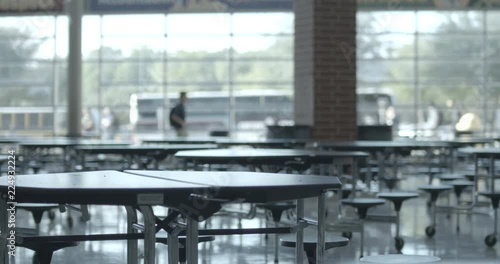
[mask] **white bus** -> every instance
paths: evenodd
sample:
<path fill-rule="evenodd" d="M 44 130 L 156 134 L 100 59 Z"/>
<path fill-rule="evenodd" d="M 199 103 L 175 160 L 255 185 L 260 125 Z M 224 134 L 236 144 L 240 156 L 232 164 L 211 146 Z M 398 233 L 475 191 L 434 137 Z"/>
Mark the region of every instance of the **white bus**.
<path fill-rule="evenodd" d="M 190 130 L 208 130 L 229 129 L 230 120 L 232 120 L 234 126 L 239 129 L 243 127 L 253 127 L 244 125 L 261 123 L 266 119 L 272 118 L 274 120 L 293 120 L 293 97 L 291 92 L 266 90 L 251 90 L 247 91 L 238 91 L 233 93 L 234 99 L 234 105 L 229 101 L 229 92 L 188 92 L 188 102 L 186 108 L 187 122 L 188 120 Z M 130 122 L 136 131 L 158 130 L 162 130 L 164 126 L 169 126 L 168 117 L 170 110 L 178 101 L 179 93 L 169 94 L 166 102 L 162 94 L 142 93 L 140 94 L 132 94 L 130 100 Z M 234 109 L 234 111 L 229 111 L 229 109 Z"/>
<path fill-rule="evenodd" d="M 293 95 L 291 91 L 262 90 L 234 91 L 234 105 L 229 101 L 229 92 L 189 92 L 186 113 L 190 130 L 203 130 L 207 131 L 221 129 L 228 130 L 231 119 L 235 129 L 265 129 L 265 121 L 269 121 L 275 124 L 281 121 L 293 121 Z M 135 131 L 146 131 L 161 130 L 169 127 L 168 116 L 171 108 L 178 102 L 179 93 L 169 94 L 166 102 L 163 95 L 158 93 L 141 93 L 131 95 L 130 102 L 130 121 Z M 392 125 L 394 117 L 388 113 L 393 107 L 393 97 L 389 91 L 378 89 L 365 89 L 358 92 L 358 125 Z"/>

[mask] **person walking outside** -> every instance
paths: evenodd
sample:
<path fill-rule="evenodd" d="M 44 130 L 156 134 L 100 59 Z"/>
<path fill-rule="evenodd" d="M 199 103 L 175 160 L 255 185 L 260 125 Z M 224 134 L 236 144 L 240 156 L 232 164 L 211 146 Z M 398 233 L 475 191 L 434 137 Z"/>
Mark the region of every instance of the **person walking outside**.
<path fill-rule="evenodd" d="M 186 117 L 185 110 L 185 105 L 187 102 L 187 96 L 186 92 L 181 92 L 180 95 L 180 99 L 178 104 L 174 107 L 171 109 L 169 117 L 170 121 L 170 125 L 175 129 L 177 136 L 182 137 L 188 136 L 187 135 Z"/>

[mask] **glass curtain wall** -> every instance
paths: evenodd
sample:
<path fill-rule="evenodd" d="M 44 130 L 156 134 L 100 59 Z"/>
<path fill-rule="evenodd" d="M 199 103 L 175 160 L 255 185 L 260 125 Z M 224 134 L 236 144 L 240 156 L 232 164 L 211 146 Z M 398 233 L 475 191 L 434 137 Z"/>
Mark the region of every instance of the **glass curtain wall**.
<path fill-rule="evenodd" d="M 188 92 L 187 117 L 189 135 L 206 135 L 213 130 L 224 130 L 260 133 L 264 131 L 264 120 L 268 117 L 292 118 L 293 43 L 293 13 L 251 13 L 237 14 L 221 13 L 217 14 L 123 15 L 84 16 L 84 104 L 96 121 L 108 106 L 119 120 L 120 137 L 127 137 L 130 133 L 144 135 L 163 133 L 173 135 L 168 119 L 169 111 L 178 101 L 179 91 Z M 273 103 L 269 95 L 277 93 L 286 99 L 282 107 Z"/>
<path fill-rule="evenodd" d="M 358 89 L 370 88 L 388 91 L 394 96 L 400 131 L 400 135 L 409 136 L 421 135 L 426 136 L 437 136 L 441 128 L 452 128 L 462 114 L 475 113 L 481 119 L 481 130 L 490 133 L 498 130 L 500 125 L 498 112 L 500 92 L 499 82 L 500 76 L 499 68 L 500 44 L 498 40 L 500 19 L 498 11 L 432 11 L 369 12 L 358 12 L 358 41 Z M 429 124 L 428 110 L 433 104 L 439 112 L 439 123 Z M 428 134 L 425 130 L 433 133 Z"/>
<path fill-rule="evenodd" d="M 206 134 L 211 130 L 220 129 L 236 131 L 264 132 L 264 121 L 274 123 L 293 119 L 293 12 L 280 13 L 161 14 L 147 15 L 84 15 L 83 28 L 83 103 L 92 125 L 87 127 L 85 134 L 97 136 L 102 135 L 101 116 L 108 106 L 118 119 L 118 137 L 128 137 L 132 133 L 172 133 L 167 118 L 169 109 L 176 103 L 179 91 L 186 91 L 191 99 L 187 108 L 192 134 Z M 432 103 L 440 112 L 440 125 L 452 125 L 460 114 L 471 112 L 480 116 L 483 131 L 494 132 L 500 129 L 499 99 L 500 95 L 500 11 L 359 11 L 357 36 L 358 72 L 358 91 L 377 91 L 391 95 L 396 112 L 401 135 L 414 136 L 419 129 L 426 128 L 427 110 Z M 4 93 L 0 100 L 0 133 L 42 135 L 65 134 L 66 113 L 68 20 L 65 16 L 44 15 L 40 16 L 0 16 L 0 87 Z"/>
<path fill-rule="evenodd" d="M 64 116 L 66 99 L 64 95 L 66 75 L 65 69 L 65 57 L 67 53 L 67 18 L 60 16 L 32 16 L 28 17 L 18 16 L 0 17 L 0 77 L 0 88 L 2 92 L 0 99 L 0 133 L 4 134 L 19 135 L 25 134 L 32 135 L 51 135 L 55 133 L 56 127 L 64 127 L 64 120 L 59 117 Z"/>

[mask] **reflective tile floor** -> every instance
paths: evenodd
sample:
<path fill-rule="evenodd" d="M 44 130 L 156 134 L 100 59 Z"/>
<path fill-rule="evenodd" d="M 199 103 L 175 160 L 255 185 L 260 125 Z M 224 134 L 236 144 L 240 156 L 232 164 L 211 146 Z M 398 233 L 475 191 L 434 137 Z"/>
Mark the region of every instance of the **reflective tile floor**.
<path fill-rule="evenodd" d="M 479 214 L 460 215 L 460 233 L 455 232 L 456 216 L 447 217 L 446 213 L 439 213 L 437 219 L 437 232 L 433 239 L 427 238 L 424 231 L 430 220 L 425 197 L 423 193 L 420 198 L 410 200 L 404 203 L 401 215 L 401 233 L 405 240 L 403 254 L 412 254 L 433 255 L 441 257 L 444 263 L 500 263 L 500 245 L 490 248 L 486 247 L 483 241 L 485 236 L 493 231 L 493 217 L 488 207 L 478 209 Z M 274 263 L 273 235 L 267 241 L 263 235 L 249 235 L 247 236 L 220 236 L 213 242 L 200 244 L 200 263 L 210 264 L 257 263 Z M 125 232 L 126 228 L 125 209 L 111 206 L 91 206 L 91 222 L 83 223 L 79 221 L 79 213 L 71 212 L 75 225 L 70 229 L 67 222 L 67 213 L 56 212 L 56 218 L 52 222 L 45 216 L 40 226 L 41 234 L 91 234 Z M 121 241 L 109 242 L 85 242 L 76 247 L 59 251 L 54 254 L 52 264 L 82 263 L 92 263 L 105 264 L 126 263 L 126 243 Z M 396 227 L 393 223 L 368 221 L 365 228 L 365 255 L 395 253 L 393 236 Z M 328 251 L 326 263 L 359 263 L 360 234 L 355 232 L 349 246 Z M 215 228 L 238 227 L 238 221 L 228 217 L 214 217 L 210 225 Z M 413 190 L 420 184 L 425 184 L 425 179 L 410 175 L 400 189 Z M 34 227 L 34 223 L 30 215 L 20 210 L 17 214 L 17 226 Z M 33 252 L 22 248 L 17 249 L 16 263 L 31 263 Z M 294 263 L 294 249 L 280 247 L 280 263 Z M 241 221 L 242 227 L 265 227 L 265 217 L 262 215 L 254 219 Z M 157 263 L 167 263 L 166 246 L 157 244 Z M 315 199 L 308 199 L 306 203 L 307 215 L 313 218 L 317 215 Z M 333 221 L 336 206 L 335 197 L 330 197 L 329 202 L 329 221 Z M 378 208 L 377 212 L 392 212 L 390 205 Z M 158 208 L 157 214 L 164 214 L 164 208 Z M 447 204 L 447 199 L 440 199 L 438 203 Z M 471 194 L 465 194 L 463 199 L 469 199 Z M 353 214 L 347 208 L 344 214 Z M 451 202 L 455 203 L 452 196 Z"/>

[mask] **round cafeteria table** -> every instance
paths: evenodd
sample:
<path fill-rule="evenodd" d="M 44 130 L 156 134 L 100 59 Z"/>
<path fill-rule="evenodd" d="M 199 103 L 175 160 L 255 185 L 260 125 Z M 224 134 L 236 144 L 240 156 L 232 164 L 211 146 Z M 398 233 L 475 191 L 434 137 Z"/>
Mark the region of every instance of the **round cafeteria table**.
<path fill-rule="evenodd" d="M 437 263 L 441 262 L 441 258 L 432 256 L 414 255 L 391 254 L 387 255 L 380 255 L 364 257 L 359 260 L 363 263 L 367 263 L 400 264 L 414 264 L 433 263 Z"/>

